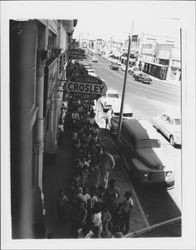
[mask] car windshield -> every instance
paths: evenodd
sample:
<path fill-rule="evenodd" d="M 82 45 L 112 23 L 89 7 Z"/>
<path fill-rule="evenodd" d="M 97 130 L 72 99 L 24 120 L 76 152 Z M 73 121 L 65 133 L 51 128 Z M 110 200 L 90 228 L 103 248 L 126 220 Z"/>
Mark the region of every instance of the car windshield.
<path fill-rule="evenodd" d="M 174 124 L 177 125 L 181 125 L 181 119 L 174 119 Z"/>
<path fill-rule="evenodd" d="M 125 113 L 124 112 L 123 117 L 132 117 L 132 113 Z"/>
<path fill-rule="evenodd" d="M 119 95 L 116 93 L 108 93 L 107 92 L 106 97 L 113 98 L 119 98 Z"/>
<path fill-rule="evenodd" d="M 137 141 L 137 148 L 158 148 L 160 147 L 160 143 L 159 140 L 155 139 L 145 139 Z"/>
<path fill-rule="evenodd" d="M 132 117 L 132 113 L 123 113 L 123 117 Z M 114 116 L 120 116 L 120 112 L 114 112 Z"/>

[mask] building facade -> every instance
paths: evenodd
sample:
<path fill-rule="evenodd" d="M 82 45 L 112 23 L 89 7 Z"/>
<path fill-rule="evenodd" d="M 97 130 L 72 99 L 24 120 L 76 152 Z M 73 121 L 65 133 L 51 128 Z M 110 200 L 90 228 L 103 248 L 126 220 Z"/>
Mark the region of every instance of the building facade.
<path fill-rule="evenodd" d="M 45 234 L 44 211 L 43 167 L 44 161 L 48 155 L 55 156 L 57 145 L 57 127 L 62 99 L 62 85 L 65 81 L 65 68 L 67 60 L 67 52 L 71 43 L 71 38 L 74 28 L 75 20 L 30 20 L 26 21 L 10 20 L 10 110 L 11 176 L 11 201 L 12 235 L 13 238 L 42 238 Z"/>
<path fill-rule="evenodd" d="M 151 34 L 141 33 L 138 37 L 137 46 L 138 44 L 138 52 L 137 65 L 142 67 L 143 71 L 154 77 L 155 77 L 161 80 L 167 80 L 173 82 L 179 83 L 180 81 L 180 74 L 181 70 L 178 68 L 178 69 L 175 74 L 174 72 L 175 77 L 170 77 L 174 71 L 175 70 L 171 68 L 173 64 L 172 63 L 173 60 L 180 61 L 179 50 L 178 46 L 177 48 L 176 46 L 176 42 L 172 37 L 164 36 L 160 36 Z M 176 56 L 174 60 L 174 56 L 174 50 Z M 179 63 L 178 66 L 180 66 Z"/>

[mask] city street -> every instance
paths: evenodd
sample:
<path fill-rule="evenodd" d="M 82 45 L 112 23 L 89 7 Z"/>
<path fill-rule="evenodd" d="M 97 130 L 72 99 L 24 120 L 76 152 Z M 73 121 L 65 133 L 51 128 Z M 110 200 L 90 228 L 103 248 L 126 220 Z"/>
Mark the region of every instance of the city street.
<path fill-rule="evenodd" d="M 51 249 L 80 248 L 83 241 L 83 249 L 104 248 L 111 249 L 178 249 L 195 249 L 195 205 L 195 94 L 195 54 L 194 3 L 170 1 L 156 3 L 146 1 L 138 4 L 134 1 L 80 1 L 76 3 L 69 1 L 41 1 L 38 9 L 36 4 L 20 4 L 20 1 L 2 1 L 2 62 L 3 82 L 2 108 L 2 136 L 2 175 L 1 186 L 6 197 L 2 201 L 2 216 L 1 229 L 2 249 L 35 249 L 47 247 Z M 48 18 L 41 18 L 46 9 Z M 32 241 L 29 245 L 27 239 Z"/>
<path fill-rule="evenodd" d="M 147 188 L 142 187 L 133 181 L 133 184 L 139 200 L 144 211 L 148 219 L 150 225 L 151 225 L 180 216 L 181 202 L 181 149 L 172 147 L 167 139 L 161 134 L 157 132 L 157 136 L 160 140 L 162 145 L 162 149 L 167 160 L 171 164 L 175 171 L 175 187 L 170 190 Z M 143 84 L 133 80 L 132 76 L 128 73 L 127 79 L 126 94 L 125 101 L 133 110 L 134 117 L 140 119 L 144 119 L 151 122 L 152 117 L 160 114 L 161 112 L 180 107 L 180 88 L 177 86 L 153 80 L 151 85 Z M 93 67 L 96 73 L 100 78 L 104 79 L 108 87 L 117 90 L 121 95 L 124 77 L 124 72 L 120 70 L 110 70 L 108 61 L 100 57 L 98 59 L 99 63 L 92 63 L 89 57 L 89 62 Z"/>

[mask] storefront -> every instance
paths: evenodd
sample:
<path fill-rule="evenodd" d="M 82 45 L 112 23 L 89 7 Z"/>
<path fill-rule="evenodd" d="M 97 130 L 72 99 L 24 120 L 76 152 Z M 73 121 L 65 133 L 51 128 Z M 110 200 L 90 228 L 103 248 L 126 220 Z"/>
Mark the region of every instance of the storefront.
<path fill-rule="evenodd" d="M 167 65 L 156 64 L 156 63 L 145 62 L 144 65 L 143 71 L 148 74 L 153 76 L 161 80 L 166 80 L 167 75 L 168 67 Z"/>
<path fill-rule="evenodd" d="M 167 80 L 175 83 L 179 83 L 181 80 L 181 76 L 180 61 L 179 59 L 171 59 L 167 76 Z"/>

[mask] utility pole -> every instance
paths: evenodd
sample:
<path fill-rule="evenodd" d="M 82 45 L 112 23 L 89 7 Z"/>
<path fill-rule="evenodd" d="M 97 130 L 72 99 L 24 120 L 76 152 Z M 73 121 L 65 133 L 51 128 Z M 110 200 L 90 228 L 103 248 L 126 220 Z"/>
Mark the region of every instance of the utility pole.
<path fill-rule="evenodd" d="M 118 127 L 117 142 L 117 146 L 119 150 L 120 142 L 120 137 L 122 124 L 123 110 L 124 106 L 124 102 L 126 86 L 127 76 L 129 64 L 130 53 L 131 49 L 131 43 L 133 31 L 134 22 L 132 20 L 132 24 L 131 35 L 130 33 L 129 37 L 128 54 L 127 55 L 126 68 L 124 78 L 123 90 L 122 94 L 121 105 L 119 121 Z"/>

